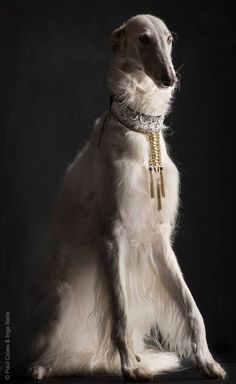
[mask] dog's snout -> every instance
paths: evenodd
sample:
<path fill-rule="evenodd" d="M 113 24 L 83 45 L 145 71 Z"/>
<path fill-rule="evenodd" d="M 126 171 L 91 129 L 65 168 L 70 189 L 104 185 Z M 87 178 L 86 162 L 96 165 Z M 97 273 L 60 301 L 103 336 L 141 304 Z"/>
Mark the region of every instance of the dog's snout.
<path fill-rule="evenodd" d="M 163 85 L 164 86 L 166 87 L 173 86 L 175 82 L 175 77 L 173 76 L 171 76 L 167 73 L 166 73 L 162 76 L 161 81 Z"/>

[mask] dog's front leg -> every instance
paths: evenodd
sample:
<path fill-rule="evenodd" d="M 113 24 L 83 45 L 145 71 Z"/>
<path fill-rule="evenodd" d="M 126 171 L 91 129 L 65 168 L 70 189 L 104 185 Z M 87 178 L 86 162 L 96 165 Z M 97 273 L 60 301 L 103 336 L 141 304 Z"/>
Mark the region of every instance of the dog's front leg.
<path fill-rule="evenodd" d="M 225 378 L 225 372 L 221 366 L 213 358 L 210 352 L 207 344 L 205 327 L 203 319 L 201 314 L 182 275 L 180 268 L 170 242 L 170 235 L 169 237 L 170 229 L 167 225 L 162 225 L 155 241 L 155 248 L 156 258 L 161 278 L 166 288 L 182 312 L 184 317 L 186 320 L 186 325 L 191 342 L 194 359 L 199 367 L 203 374 L 212 378 Z"/>
<path fill-rule="evenodd" d="M 122 374 L 125 380 L 130 381 L 150 381 L 153 376 L 138 364 L 139 358 L 134 353 L 131 337 L 131 329 L 129 328 L 127 316 L 127 305 L 125 289 L 125 270 L 124 265 L 126 253 L 126 247 L 125 232 L 121 224 L 116 223 L 110 231 L 102 238 L 101 247 L 105 268 L 105 277 L 107 281 L 108 290 L 110 302 L 110 307 L 112 318 L 111 341 L 118 350 L 120 357 Z"/>

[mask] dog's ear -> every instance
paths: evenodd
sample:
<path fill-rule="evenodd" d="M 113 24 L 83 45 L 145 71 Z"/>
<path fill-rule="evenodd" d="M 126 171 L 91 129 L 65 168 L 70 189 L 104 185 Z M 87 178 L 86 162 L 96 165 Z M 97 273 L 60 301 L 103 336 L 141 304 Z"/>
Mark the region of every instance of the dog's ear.
<path fill-rule="evenodd" d="M 120 27 L 116 28 L 111 34 L 111 39 L 110 37 L 111 42 L 112 50 L 114 54 L 118 54 L 122 56 L 124 53 L 124 51 L 126 43 L 126 23 L 123 23 Z"/>

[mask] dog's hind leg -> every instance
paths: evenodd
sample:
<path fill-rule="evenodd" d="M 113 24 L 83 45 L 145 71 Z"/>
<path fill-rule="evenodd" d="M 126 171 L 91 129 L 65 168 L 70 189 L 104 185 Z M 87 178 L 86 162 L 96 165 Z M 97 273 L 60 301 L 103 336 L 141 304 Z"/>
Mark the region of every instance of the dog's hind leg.
<path fill-rule="evenodd" d="M 164 285 L 180 310 L 183 316 L 183 320 L 186 324 L 187 333 L 191 343 L 193 357 L 196 363 L 204 375 L 213 378 L 225 378 L 225 372 L 221 366 L 213 358 L 210 352 L 207 344 L 205 326 L 202 316 L 198 308 L 184 279 L 175 255 L 172 249 L 169 237 L 169 230 L 168 226 L 163 225 L 160 230 L 154 245 L 154 251 L 161 279 Z"/>
<path fill-rule="evenodd" d="M 61 309 L 65 300 L 64 296 L 69 289 L 66 283 L 61 283 L 56 280 L 48 282 L 44 285 L 44 290 L 35 297 L 35 305 L 32 314 L 32 327 L 30 331 L 30 341 L 28 349 L 27 369 L 25 373 L 27 377 L 36 380 L 40 380 L 49 376 L 53 371 L 54 359 L 53 354 L 50 353 L 52 341 L 56 340 L 55 336 L 58 326 L 60 323 L 60 316 Z"/>
<path fill-rule="evenodd" d="M 145 369 L 138 361 L 139 360 L 137 356 L 135 356 L 132 344 L 130 339 L 131 333 L 129 328 L 126 309 L 127 305 L 125 285 L 124 260 L 126 249 L 125 231 L 120 223 L 116 223 L 110 231 L 102 238 L 100 249 L 105 268 L 105 277 L 107 281 L 107 289 L 109 293 L 110 308 L 112 317 L 111 334 L 111 340 L 113 344 L 118 350 L 120 357 L 122 374 L 125 380 L 140 381 L 148 381 L 152 379 L 152 374 Z"/>

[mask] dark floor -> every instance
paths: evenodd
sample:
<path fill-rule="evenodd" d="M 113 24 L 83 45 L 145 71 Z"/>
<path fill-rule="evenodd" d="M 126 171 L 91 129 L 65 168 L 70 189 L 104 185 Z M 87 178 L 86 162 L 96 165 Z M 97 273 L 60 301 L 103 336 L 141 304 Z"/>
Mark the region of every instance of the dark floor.
<path fill-rule="evenodd" d="M 196 368 L 192 368 L 185 370 L 169 374 L 159 376 L 154 378 L 153 382 L 168 384 L 172 384 L 176 383 L 181 384 L 181 383 L 186 384 L 207 384 L 211 383 L 218 384 L 216 383 L 227 384 L 236 384 L 236 361 L 229 361 L 222 364 L 227 372 L 227 376 L 225 380 L 220 380 L 206 379 L 200 376 L 199 372 Z M 69 384 L 108 383 L 115 384 L 122 383 L 122 379 L 111 377 L 104 377 L 82 378 L 74 377 L 72 378 L 56 378 L 48 380 L 43 380 L 41 384 L 51 384 L 64 383 Z M 10 383 L 26 384 L 35 383 L 34 381 L 16 380 L 16 379 Z"/>

